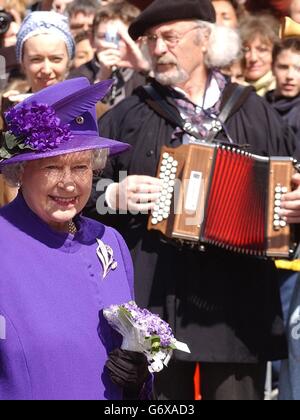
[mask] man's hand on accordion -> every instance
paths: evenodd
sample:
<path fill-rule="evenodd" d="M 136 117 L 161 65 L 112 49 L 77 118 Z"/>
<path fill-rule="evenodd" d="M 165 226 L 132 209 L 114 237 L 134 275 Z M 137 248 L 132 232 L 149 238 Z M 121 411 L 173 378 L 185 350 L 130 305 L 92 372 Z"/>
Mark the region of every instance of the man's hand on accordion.
<path fill-rule="evenodd" d="M 279 214 L 290 224 L 300 223 L 300 174 L 293 175 L 292 181 L 296 188 L 293 192 L 284 195 L 282 198 L 281 210 Z"/>
<path fill-rule="evenodd" d="M 159 198 L 162 190 L 162 181 L 159 179 L 147 176 L 129 176 L 120 183 L 111 184 L 106 191 L 106 200 L 111 208 L 117 210 L 128 211 L 135 214 L 140 213 L 147 213 L 153 210 L 155 204 Z"/>

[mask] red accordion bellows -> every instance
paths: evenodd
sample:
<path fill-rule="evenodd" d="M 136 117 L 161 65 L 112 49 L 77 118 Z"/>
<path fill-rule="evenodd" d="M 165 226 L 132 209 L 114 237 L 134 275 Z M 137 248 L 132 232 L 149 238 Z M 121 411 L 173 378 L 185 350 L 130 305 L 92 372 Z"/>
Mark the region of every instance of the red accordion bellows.
<path fill-rule="evenodd" d="M 209 244 L 233 252 L 266 258 L 289 258 L 293 256 L 297 246 L 294 229 L 280 214 L 282 196 L 292 190 L 292 176 L 298 169 L 297 162 L 291 157 L 267 157 L 254 155 L 235 145 L 200 143 L 183 145 L 177 148 L 163 147 L 157 175 L 163 182 L 163 189 L 148 222 L 148 229 L 158 231 L 165 237 L 181 247 L 185 245 L 205 252 Z"/>
<path fill-rule="evenodd" d="M 212 244 L 247 253 L 264 254 L 266 233 L 265 233 L 267 205 L 266 198 L 266 194 L 268 171 L 267 165 L 255 160 L 239 151 L 235 153 L 226 149 L 219 149 L 217 153 L 214 172 L 212 180 L 208 199 L 205 225 L 203 233 L 203 240 Z"/>

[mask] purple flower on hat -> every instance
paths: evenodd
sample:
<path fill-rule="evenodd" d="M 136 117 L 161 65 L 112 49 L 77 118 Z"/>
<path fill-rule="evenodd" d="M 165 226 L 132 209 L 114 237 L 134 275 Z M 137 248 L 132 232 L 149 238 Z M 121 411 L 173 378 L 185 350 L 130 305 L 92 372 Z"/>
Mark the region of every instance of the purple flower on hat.
<path fill-rule="evenodd" d="M 70 130 L 70 126 L 66 124 L 62 124 L 60 119 L 56 116 L 55 111 L 52 107 L 46 104 L 39 104 L 35 102 L 29 104 L 25 104 L 19 107 L 12 108 L 10 111 L 5 114 L 9 132 L 13 134 L 16 138 L 20 138 L 24 139 L 22 143 L 27 148 L 29 148 L 38 152 L 45 152 L 57 148 L 58 145 L 71 139 L 72 135 Z"/>

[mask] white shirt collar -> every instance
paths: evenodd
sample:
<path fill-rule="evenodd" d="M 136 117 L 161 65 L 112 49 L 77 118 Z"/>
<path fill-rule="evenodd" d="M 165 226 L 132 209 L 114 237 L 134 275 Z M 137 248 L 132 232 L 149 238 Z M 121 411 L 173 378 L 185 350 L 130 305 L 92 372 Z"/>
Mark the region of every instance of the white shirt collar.
<path fill-rule="evenodd" d="M 211 108 L 215 105 L 216 105 L 219 100 L 221 96 L 221 92 L 216 79 L 213 77 L 207 90 L 205 99 L 204 108 L 206 110 Z M 175 88 L 173 89 L 182 94 L 184 94 L 184 96 L 187 96 L 185 92 L 181 89 L 177 87 L 173 87 Z M 194 104 L 202 107 L 203 103 L 203 98 L 197 102 L 199 103 Z"/>

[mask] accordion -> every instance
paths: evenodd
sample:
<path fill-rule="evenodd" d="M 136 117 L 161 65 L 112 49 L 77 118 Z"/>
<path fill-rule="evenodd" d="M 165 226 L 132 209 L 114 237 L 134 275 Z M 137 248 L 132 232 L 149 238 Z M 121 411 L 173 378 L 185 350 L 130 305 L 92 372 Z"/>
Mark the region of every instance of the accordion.
<path fill-rule="evenodd" d="M 219 144 L 198 143 L 180 146 L 178 149 L 163 147 L 157 176 L 163 180 L 163 190 L 149 219 L 148 229 L 159 231 L 164 237 L 177 242 L 181 245 L 188 245 L 204 251 L 206 245 L 221 247 L 227 250 L 248 255 L 275 258 L 288 258 L 292 257 L 297 245 L 294 241 L 294 229 L 279 216 L 282 195 L 292 190 L 291 179 L 296 170 L 296 161 L 291 158 L 274 157 L 270 158 L 253 155 L 237 147 Z"/>

